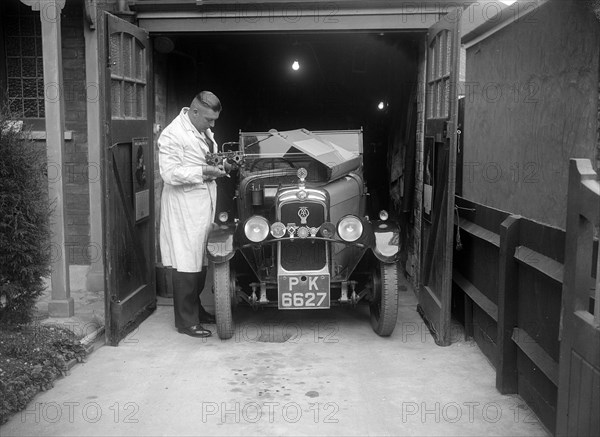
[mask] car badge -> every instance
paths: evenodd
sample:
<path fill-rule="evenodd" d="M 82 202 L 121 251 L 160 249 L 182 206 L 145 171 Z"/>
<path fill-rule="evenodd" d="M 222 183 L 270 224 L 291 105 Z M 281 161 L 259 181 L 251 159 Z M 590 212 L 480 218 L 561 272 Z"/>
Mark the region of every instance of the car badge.
<path fill-rule="evenodd" d="M 303 226 L 298 229 L 297 233 L 300 238 L 307 238 L 309 235 L 309 228 L 305 226 Z"/>
<path fill-rule="evenodd" d="M 286 231 L 286 227 L 283 223 L 279 222 L 274 222 L 271 226 L 270 230 L 272 235 L 276 238 L 281 238 L 285 236 Z"/>
<path fill-rule="evenodd" d="M 319 228 L 315 227 L 310 227 L 309 229 L 311 237 L 315 237 L 317 233 L 319 230 Z"/>
<path fill-rule="evenodd" d="M 308 197 L 308 193 L 303 189 L 301 189 L 297 192 L 296 196 L 299 200 L 303 201 Z"/>
<path fill-rule="evenodd" d="M 289 223 L 287 226 L 287 230 L 291 238 L 293 239 L 295 233 L 298 228 L 294 223 Z"/>
<path fill-rule="evenodd" d="M 310 213 L 308 209 L 308 207 L 300 207 L 298 211 L 298 216 L 299 216 L 301 220 L 301 224 L 307 224 L 306 218 L 310 215 Z"/>

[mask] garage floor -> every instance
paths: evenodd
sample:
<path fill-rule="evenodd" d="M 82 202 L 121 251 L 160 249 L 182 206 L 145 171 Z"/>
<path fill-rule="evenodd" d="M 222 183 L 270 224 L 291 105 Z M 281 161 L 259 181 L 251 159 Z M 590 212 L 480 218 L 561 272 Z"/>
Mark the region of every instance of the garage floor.
<path fill-rule="evenodd" d="M 451 347 L 437 347 L 416 311 L 416 298 L 406 283 L 396 330 L 391 338 L 380 338 L 370 329 L 367 308 L 308 312 L 242 311 L 237 314 L 238 331 L 230 341 L 220 341 L 217 336 L 204 340 L 178 334 L 173 327 L 171 306 L 162 306 L 117 348 L 105 346 L 93 352 L 88 361 L 73 368 L 69 376 L 58 381 L 53 389 L 39 395 L 22 414 L 17 414 L 0 429 L 1 436 L 46 435 L 379 435 L 477 435 L 529 436 L 549 434 L 519 396 L 500 395 L 495 388 L 495 371 L 473 342 L 465 341 L 458 325 Z"/>

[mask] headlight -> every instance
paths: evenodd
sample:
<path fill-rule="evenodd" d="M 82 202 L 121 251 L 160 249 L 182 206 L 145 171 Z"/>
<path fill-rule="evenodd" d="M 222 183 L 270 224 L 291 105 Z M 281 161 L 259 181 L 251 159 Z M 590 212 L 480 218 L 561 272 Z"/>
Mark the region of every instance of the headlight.
<path fill-rule="evenodd" d="M 226 212 L 220 212 L 218 215 L 218 220 L 223 223 L 227 222 L 228 218 L 228 213 Z"/>
<path fill-rule="evenodd" d="M 335 227 L 333 223 L 329 222 L 325 222 L 320 226 L 319 231 L 322 237 L 327 238 L 333 238 L 335 234 Z"/>
<path fill-rule="evenodd" d="M 276 222 L 271 225 L 270 231 L 274 238 L 281 238 L 285 235 L 286 231 L 286 227 L 283 223 L 279 222 Z"/>
<path fill-rule="evenodd" d="M 363 232 L 363 227 L 362 223 L 358 217 L 349 215 L 344 217 L 338 222 L 337 228 L 338 236 L 345 241 L 352 242 L 358 240 L 361 236 Z"/>
<path fill-rule="evenodd" d="M 267 221 L 264 217 L 258 216 L 251 216 L 246 222 L 244 226 L 244 231 L 246 236 L 250 241 L 255 242 L 260 242 L 266 239 L 269 232 L 269 225 Z"/>

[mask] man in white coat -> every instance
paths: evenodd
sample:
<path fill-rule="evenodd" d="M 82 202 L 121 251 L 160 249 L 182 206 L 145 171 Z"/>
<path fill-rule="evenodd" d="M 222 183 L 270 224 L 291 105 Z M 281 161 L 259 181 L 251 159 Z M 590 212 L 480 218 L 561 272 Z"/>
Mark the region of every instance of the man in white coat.
<path fill-rule="evenodd" d="M 208 152 L 217 152 L 212 129 L 222 109 L 219 99 L 210 91 L 201 91 L 193 100 L 189 108 L 183 108 L 178 116 L 164 129 L 158 140 L 160 173 L 164 183 L 161 200 L 160 247 L 163 266 L 172 268 L 175 325 L 178 332 L 196 337 L 207 337 L 212 334 L 210 330 L 204 328 L 201 323 L 214 323 L 214 317 L 203 308 L 200 301 L 200 294 L 204 287 L 206 276 L 206 249 L 208 233 L 214 220 L 216 201 L 216 184 L 215 179 L 226 174 L 223 168 L 207 165 L 205 157 Z"/>

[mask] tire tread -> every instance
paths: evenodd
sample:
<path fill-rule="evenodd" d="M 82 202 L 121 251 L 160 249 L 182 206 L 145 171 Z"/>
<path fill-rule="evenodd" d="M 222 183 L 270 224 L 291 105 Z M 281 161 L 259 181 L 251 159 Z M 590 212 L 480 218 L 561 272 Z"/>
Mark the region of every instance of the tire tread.
<path fill-rule="evenodd" d="M 379 311 L 379 317 L 375 317 L 372 311 L 371 315 L 371 322 L 373 329 L 379 336 L 386 337 L 391 335 L 395 329 L 398 312 L 398 273 L 396 264 L 385 264 L 381 263 L 378 267 L 381 274 L 382 289 L 380 293 L 381 297 L 381 303 Z"/>
<path fill-rule="evenodd" d="M 217 333 L 220 339 L 230 339 L 233 335 L 235 329 L 233 323 L 230 288 L 230 267 L 228 261 L 223 263 L 217 263 L 213 264 L 213 277 Z"/>

